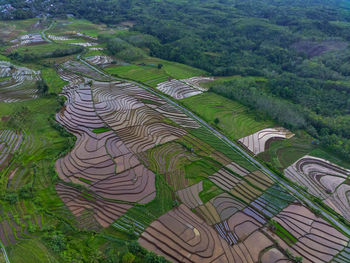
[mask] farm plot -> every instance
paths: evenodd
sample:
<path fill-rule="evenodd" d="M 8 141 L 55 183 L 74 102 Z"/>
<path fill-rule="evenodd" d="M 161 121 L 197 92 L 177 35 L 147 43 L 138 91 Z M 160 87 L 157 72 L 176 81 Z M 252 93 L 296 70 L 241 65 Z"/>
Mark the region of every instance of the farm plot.
<path fill-rule="evenodd" d="M 240 242 L 232 246 L 212 228 L 194 214 L 184 205 L 180 205 L 179 207 L 172 210 L 152 223 L 139 238 L 139 242 L 142 246 L 163 256 L 167 259 L 173 262 L 258 262 L 260 258 L 268 259 L 261 261 L 265 263 L 276 262 L 279 260 L 286 260 L 286 257 L 278 250 L 273 245 L 272 241 L 266 237 L 263 233 L 257 230 L 261 223 L 250 216 L 238 215 L 230 221 L 232 228 L 236 227 L 234 230 L 240 234 L 239 238 Z M 242 224 L 234 225 L 238 218 Z M 271 258 L 271 254 L 275 255 L 272 261 L 267 261 Z M 250 230 L 247 235 L 246 230 Z M 243 224 L 248 221 L 249 224 Z"/>
<path fill-rule="evenodd" d="M 101 51 L 105 49 L 102 47 L 92 47 L 88 49 L 91 51 Z"/>
<path fill-rule="evenodd" d="M 157 172 L 157 174 L 162 174 L 165 178 L 168 183 L 175 191 L 186 188 L 188 185 L 188 180 L 185 176 L 185 166 L 191 162 L 195 161 L 199 159 L 195 154 L 189 151 L 184 147 L 177 143 L 171 142 L 161 146 L 155 147 L 147 151 L 145 160 L 149 165 L 150 169 Z"/>
<path fill-rule="evenodd" d="M 18 203 L 10 209 L 8 207 L 2 206 L 1 210 L 0 223 L 0 240 L 4 246 L 14 245 L 18 242 L 32 237 L 29 232 L 29 228 L 33 227 L 37 227 L 40 229 L 42 225 L 42 214 L 37 213 L 32 213 L 32 211 L 26 211 L 31 209 L 26 206 L 23 201 Z M 18 220 L 19 216 L 21 218 Z"/>
<path fill-rule="evenodd" d="M 241 178 L 245 176 L 250 172 L 245 169 L 237 164 L 233 162 L 229 163 L 231 164 L 226 165 L 226 167 L 221 169 L 217 172 L 209 177 L 210 180 L 221 188 L 227 191 L 229 191 L 235 186 L 243 179 Z M 236 174 L 240 176 L 238 176 L 234 175 Z"/>
<path fill-rule="evenodd" d="M 40 80 L 40 71 L 36 71 L 23 67 L 16 66 L 10 63 L 11 62 L 0 61 L 0 78 L 6 79 L 0 82 L 0 102 L 14 102 L 27 100 L 36 98 L 38 97 L 37 92 L 36 85 L 36 81 Z"/>
<path fill-rule="evenodd" d="M 106 77 L 102 75 L 96 71 L 92 69 L 86 65 L 81 63 L 77 61 L 72 61 L 72 60 L 64 63 L 60 66 L 67 70 L 94 79 L 104 80 Z"/>
<path fill-rule="evenodd" d="M 164 121 L 164 116 L 155 110 L 153 106 L 149 106 L 148 102 L 152 101 L 156 104 L 164 104 L 165 102 L 141 88 L 129 83 L 117 82 L 113 83 L 95 83 L 93 86 L 95 106 L 97 112 L 102 119 L 106 123 L 115 131 L 125 144 L 133 153 L 138 154 L 159 145 L 178 139 L 186 134 L 185 130 L 169 124 Z M 148 104 L 147 106 L 144 102 Z"/>
<path fill-rule="evenodd" d="M 56 186 L 56 190 L 61 199 L 72 212 L 76 217 L 82 216 L 84 211 L 88 210 L 92 210 L 93 216 L 99 224 L 103 227 L 107 227 L 115 221 L 119 217 L 125 213 L 133 205 L 127 204 L 117 203 L 115 202 L 104 200 L 90 192 L 81 192 L 74 188 L 61 183 Z"/>
<path fill-rule="evenodd" d="M 0 171 L 8 166 L 8 164 L 10 161 L 12 156 L 20 147 L 23 139 L 21 133 L 19 133 L 9 130 L 0 130 Z"/>
<path fill-rule="evenodd" d="M 293 196 L 292 196 L 284 190 L 277 184 L 274 184 L 274 185 L 270 187 L 260 196 L 252 202 L 251 201 L 250 206 L 266 216 L 266 217 L 271 218 L 277 214 L 295 200 Z"/>
<path fill-rule="evenodd" d="M 161 106 L 156 108 L 156 112 L 157 111 L 163 115 L 163 116 L 168 118 L 184 128 L 190 128 L 195 129 L 200 128 L 200 126 L 198 122 L 189 117 L 173 105 L 167 103 Z"/>
<path fill-rule="evenodd" d="M 158 84 L 156 88 L 162 92 L 176 99 L 181 99 L 197 95 L 202 93 L 202 91 L 195 88 L 181 81 L 181 80 L 174 79 L 169 81 L 168 81 Z"/>
<path fill-rule="evenodd" d="M 349 201 L 350 195 L 350 186 L 347 181 L 350 174 L 350 170 L 348 170 L 323 159 L 310 156 L 304 156 L 286 169 L 284 171 L 284 175 L 288 178 L 300 185 L 306 187 L 309 193 L 322 199 L 330 207 L 349 220 L 350 220 L 350 205 Z"/>
<path fill-rule="evenodd" d="M 266 175 L 259 171 L 249 173 L 248 171 L 236 164 L 232 163 L 225 167 L 221 169 L 208 178 L 221 188 L 232 193 L 234 195 L 244 201 L 248 203 L 254 200 L 258 196 L 260 195 L 268 188 L 273 184 L 273 181 L 266 176 Z M 231 171 L 227 168 L 227 167 L 231 167 Z"/>
<path fill-rule="evenodd" d="M 199 197 L 199 193 L 204 190 L 203 189 L 202 181 L 197 184 L 191 186 L 181 190 L 177 191 L 177 194 L 182 202 L 188 207 L 192 209 L 204 204 L 203 203 Z"/>
<path fill-rule="evenodd" d="M 320 262 L 329 262 L 341 251 L 348 245 L 349 239 L 335 229 L 324 220 L 318 217 L 305 207 L 297 204 L 291 204 L 280 212 L 280 213 L 272 219 L 279 224 L 279 226 L 289 233 L 296 238 L 296 242 L 288 245 L 281 237 L 281 233 L 272 236 L 278 241 L 282 248 L 287 249 L 295 256 L 301 256 L 303 259 L 303 263 Z"/>
<path fill-rule="evenodd" d="M 31 45 L 37 45 L 47 43 L 47 41 L 45 41 L 39 33 L 35 33 L 33 34 L 29 34 L 23 35 L 16 39 L 11 41 L 11 50 L 15 49 L 19 47 Z M 8 49 L 7 51 L 9 51 Z"/>
<path fill-rule="evenodd" d="M 270 128 L 261 130 L 255 133 L 248 136 L 242 138 L 238 140 L 242 145 L 246 147 L 249 151 L 255 155 L 265 151 L 266 147 L 268 147 L 269 143 L 274 140 L 281 139 L 288 139 L 294 136 L 290 131 L 281 127 L 277 127 L 279 128 Z"/>
<path fill-rule="evenodd" d="M 77 42 L 79 43 L 70 43 L 68 44 L 75 45 L 85 47 L 91 47 L 96 46 L 99 44 L 95 42 L 83 42 L 85 43 L 81 42 Z"/>
<path fill-rule="evenodd" d="M 65 36 L 51 35 L 52 34 L 48 35 L 48 38 L 55 41 L 68 41 L 73 39 L 70 38 Z"/>
<path fill-rule="evenodd" d="M 111 57 L 107 56 L 91 56 L 93 57 L 88 57 L 84 59 L 88 61 L 88 62 L 94 65 L 105 66 L 106 66 L 112 63 L 115 60 Z"/>
<path fill-rule="evenodd" d="M 155 175 L 141 164 L 119 137 L 117 137 L 113 131 L 105 128 L 105 125 L 95 111 L 90 87 L 81 83 L 71 86 L 66 86 L 63 93 L 67 98 L 67 102 L 64 108 L 56 115 L 56 119 L 69 131 L 77 137 L 77 141 L 73 150 L 66 156 L 56 162 L 56 169 L 60 178 L 66 182 L 72 182 L 78 184 L 83 185 L 94 194 L 113 200 L 120 200 L 133 203 L 138 202 L 143 203 L 147 203 L 155 198 Z M 112 221 L 103 222 L 101 218 L 96 218 L 101 225 L 105 226 Z M 74 206 L 84 208 L 85 202 L 81 203 L 74 203 Z M 70 188 L 66 187 L 60 190 L 62 196 L 62 192 L 69 192 Z M 68 198 L 64 201 L 72 203 L 75 198 Z M 111 215 L 111 218 L 116 219 L 117 213 Z"/>
<path fill-rule="evenodd" d="M 205 92 L 203 91 L 207 91 L 207 89 L 202 87 L 201 84 L 201 83 L 205 83 L 209 82 L 214 81 L 214 78 L 210 77 L 191 77 L 193 78 L 184 79 L 180 80 L 182 81 L 188 85 L 196 89 Z"/>

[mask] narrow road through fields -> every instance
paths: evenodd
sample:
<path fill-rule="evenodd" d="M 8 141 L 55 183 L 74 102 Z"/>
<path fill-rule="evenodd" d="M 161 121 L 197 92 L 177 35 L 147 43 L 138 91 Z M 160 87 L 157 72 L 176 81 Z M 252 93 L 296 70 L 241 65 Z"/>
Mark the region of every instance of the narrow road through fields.
<path fill-rule="evenodd" d="M 54 24 L 54 22 L 52 22 L 49 27 L 48 27 L 41 32 L 41 35 L 44 40 L 48 42 L 52 42 L 51 40 L 46 37 L 46 32 L 51 29 Z"/>
<path fill-rule="evenodd" d="M 339 221 L 316 205 L 309 199 L 297 190 L 292 187 L 286 182 L 274 173 L 268 169 L 252 156 L 220 132 L 216 130 L 203 120 L 190 111 L 171 99 L 156 91 L 139 83 L 130 80 L 119 78 L 114 78 L 112 79 L 122 80 L 139 86 L 153 94 L 163 99 L 169 103 L 177 107 L 189 116 L 198 121 L 201 125 L 207 129 L 214 135 L 231 148 L 268 176 L 281 185 L 294 195 L 294 197 L 303 202 L 307 204 L 311 207 L 320 211 L 323 217 L 327 219 L 349 236 L 350 236 L 350 229 L 346 226 L 339 222 Z M 110 76 L 83 60 L 79 54 L 77 57 L 81 62 L 103 75 L 106 76 Z"/>

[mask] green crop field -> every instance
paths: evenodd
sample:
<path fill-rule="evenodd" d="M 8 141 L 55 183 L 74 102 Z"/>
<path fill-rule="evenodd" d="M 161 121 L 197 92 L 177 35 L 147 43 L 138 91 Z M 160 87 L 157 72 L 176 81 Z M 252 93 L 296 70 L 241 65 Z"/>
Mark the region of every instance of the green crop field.
<path fill-rule="evenodd" d="M 72 31 L 80 32 L 93 37 L 97 37 L 101 32 L 107 33 L 105 32 L 113 33 L 116 31 L 115 30 L 108 28 L 104 25 L 103 24 L 99 25 L 93 23 L 87 20 L 82 19 L 78 19 L 71 18 L 64 20 L 58 20 L 55 24 L 48 32 L 48 33 L 52 33 L 57 34 Z"/>
<path fill-rule="evenodd" d="M 46 68 L 41 71 L 41 72 L 43 80 L 45 81 L 49 88 L 49 92 L 58 93 L 62 92 L 61 91 L 63 86 L 67 84 L 67 82 L 61 79 L 55 70 L 51 68 Z"/>
<path fill-rule="evenodd" d="M 305 155 L 309 154 L 317 146 L 312 144 L 313 138 L 302 131 L 298 131 L 295 136 L 290 139 L 286 140 L 279 140 L 272 142 L 269 148 L 264 152 L 258 155 L 262 160 L 269 162 L 275 167 L 281 170 L 286 168 Z"/>
<path fill-rule="evenodd" d="M 53 52 L 56 50 L 63 50 L 72 48 L 72 46 L 67 45 L 60 43 L 62 44 L 52 43 L 48 43 L 50 44 L 45 44 L 30 46 L 26 46 L 16 49 L 16 53 L 17 52 L 21 54 L 32 54 L 37 55 L 40 57 L 44 54 Z"/>
<path fill-rule="evenodd" d="M 183 79 L 192 77 L 197 76 L 201 76 L 209 74 L 203 70 L 196 68 L 183 64 L 175 62 L 164 60 L 157 58 L 152 57 L 148 57 L 146 58 L 136 62 L 139 63 L 143 63 L 147 65 L 151 65 L 156 66 L 161 63 L 166 74 L 173 78 L 178 79 Z"/>
<path fill-rule="evenodd" d="M 215 125 L 225 133 L 230 139 L 236 140 L 265 128 L 274 126 L 273 121 L 267 121 L 259 120 L 256 114 L 240 103 L 227 99 L 219 95 L 212 93 L 205 93 L 199 95 L 183 99 L 181 102 L 192 111 L 203 118 L 206 121 L 211 124 Z M 219 122 L 216 124 L 214 119 L 218 119 Z"/>
<path fill-rule="evenodd" d="M 108 68 L 105 70 L 109 73 L 120 77 L 129 79 L 144 83 L 145 84 L 154 87 L 156 87 L 158 83 L 160 83 L 168 80 L 169 76 L 167 75 L 163 69 L 159 69 L 155 66 L 147 66 L 131 65 L 127 65 L 125 66 L 121 66 Z"/>
<path fill-rule="evenodd" d="M 155 58 L 149 58 L 137 61 L 138 65 L 131 65 L 112 67 L 105 69 L 109 73 L 121 77 L 141 82 L 152 87 L 156 87 L 158 83 L 166 81 L 170 78 L 174 78 L 178 79 L 189 78 L 195 76 L 205 75 L 206 72 L 189 66 L 174 62 L 167 61 Z M 162 68 L 158 69 L 158 64 L 163 64 Z"/>

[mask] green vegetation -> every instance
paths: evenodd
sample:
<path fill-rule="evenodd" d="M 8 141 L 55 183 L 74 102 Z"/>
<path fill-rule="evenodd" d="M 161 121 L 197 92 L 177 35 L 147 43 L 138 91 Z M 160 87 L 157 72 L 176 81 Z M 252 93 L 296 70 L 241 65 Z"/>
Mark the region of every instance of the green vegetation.
<path fill-rule="evenodd" d="M 206 180 L 203 180 L 203 192 L 202 190 L 199 194 L 199 196 L 203 203 L 205 203 L 207 202 L 216 196 L 217 196 L 222 193 L 223 193 L 223 191 L 208 179 L 204 179 Z"/>
<path fill-rule="evenodd" d="M 208 158 L 203 160 L 203 159 L 191 162 L 190 164 L 185 166 L 185 175 L 189 180 L 189 184 L 191 185 L 199 182 L 218 171 L 221 167 L 211 159 Z"/>
<path fill-rule="evenodd" d="M 295 136 L 290 139 L 286 140 L 277 140 L 272 142 L 266 151 L 257 156 L 266 162 L 270 162 L 273 166 L 281 170 L 285 169 L 296 161 L 300 158 L 308 154 L 314 150 L 317 146 L 317 141 L 303 131 L 297 131 Z"/>
<path fill-rule="evenodd" d="M 209 74 L 203 70 L 186 65 L 175 62 L 160 59 L 152 57 L 148 57 L 142 60 L 138 61 L 137 62 L 137 63 L 155 66 L 162 65 L 161 69 L 162 68 L 168 76 L 169 76 L 176 79 L 183 79 L 190 78 L 196 76 L 203 76 Z"/>
<path fill-rule="evenodd" d="M 101 127 L 103 128 L 98 128 L 91 130 L 95 133 L 103 133 L 109 131 L 111 131 L 111 128 L 105 127 Z"/>
<path fill-rule="evenodd" d="M 19 241 L 16 246 L 6 245 L 12 261 L 21 262 L 164 262 L 165 260 L 141 248 L 136 241 L 138 234 L 154 220 L 178 205 L 176 194 L 166 181 L 168 174 L 156 174 L 156 198 L 148 204 L 136 204 L 107 229 L 90 230 L 80 228 L 81 217 L 78 221 L 57 195 L 55 185 L 60 181 L 55 170 L 55 161 L 69 152 L 77 139 L 55 121 L 55 115 L 65 101 L 57 96 L 66 82 L 60 79 L 54 67 L 84 51 L 83 56 L 106 55 L 113 56 L 119 62 L 103 70 L 113 75 L 137 81 L 151 87 L 173 78 L 179 79 L 202 75 L 224 76 L 204 86 L 210 89 L 207 93 L 185 99 L 180 102 L 234 141 L 264 128 L 281 125 L 292 130 L 297 135 L 291 139 L 272 142 L 266 151 L 258 156 L 267 166 L 292 186 L 298 188 L 280 172 L 305 154 L 321 157 L 349 168 L 350 144 L 350 86 L 349 9 L 342 0 L 281 1 L 269 0 L 235 1 L 197 1 L 193 0 L 173 1 L 107 1 L 97 0 L 49 1 L 52 9 L 42 0 L 25 1 L 13 1 L 13 11 L 0 13 L 1 18 L 21 19 L 48 12 L 51 17 L 0 23 L 1 52 L 9 57 L 0 56 L 1 60 L 14 60 L 41 70 L 43 79 L 36 82 L 40 97 L 34 100 L 9 104 L 0 103 L 0 117 L 6 117 L 0 124 L 0 130 L 10 130 L 23 139 L 23 145 L 13 153 L 0 173 L 0 224 L 11 224 L 4 234 L 8 240 L 12 237 Z M 184 129 L 189 134 L 176 141 L 188 150 L 176 165 L 174 174 L 185 174 L 186 180 L 179 179 L 182 183 L 191 185 L 203 181 L 203 190 L 198 195 L 204 203 L 225 192 L 207 178 L 224 166 L 215 160 L 226 157 L 250 171 L 258 169 L 230 146 L 203 127 L 198 129 Z M 14 48 L 10 40 L 28 32 L 41 32 L 53 19 L 54 25 L 47 34 L 74 36 L 73 40 Z M 269 204 L 262 212 L 271 218 L 295 199 L 275 183 L 257 197 Z M 163 160 L 167 169 L 171 165 L 173 153 L 168 154 L 163 144 L 137 156 L 140 162 L 156 172 Z M 291 247 L 298 239 L 272 218 L 266 225 Z M 92 51 L 69 43 L 90 41 L 84 36 L 75 37 L 78 31 L 97 38 L 104 51 Z M 325 211 L 337 217 L 339 221 L 348 226 L 347 220 L 330 208 L 320 198 L 310 197 L 312 201 Z M 80 185 L 69 184 L 81 192 L 79 196 L 94 202 L 99 198 Z M 96 133 L 111 131 L 107 126 L 91 130 Z M 156 102 L 143 97 L 142 102 L 159 106 Z M 120 22 L 127 22 L 134 27 L 128 31 Z M 93 183 L 89 180 L 78 177 L 82 185 Z M 259 188 L 249 181 L 245 186 L 255 190 Z M 61 19 L 69 12 L 78 18 Z M 91 211 L 85 211 L 82 217 L 88 218 L 93 216 Z M 288 257 L 298 262 L 301 258 L 295 258 L 287 251 Z M 165 155 L 164 160 L 147 158 L 153 154 L 161 159 Z M 320 217 L 321 211 L 312 208 Z M 174 124 L 169 118 L 163 122 Z"/>
<path fill-rule="evenodd" d="M 274 233 L 284 240 L 287 244 L 291 246 L 294 244 L 298 241 L 296 237 L 295 237 L 287 230 L 284 227 L 274 220 L 270 220 L 269 222 L 269 226 Z"/>
<path fill-rule="evenodd" d="M 61 79 L 56 71 L 57 70 L 55 70 L 51 68 L 43 68 L 45 69 L 41 70 L 41 75 L 43 79 L 48 86 L 49 90 L 48 89 L 49 93 L 56 93 L 56 94 L 60 93 L 63 87 L 63 86 L 67 84 L 67 82 Z"/>
<path fill-rule="evenodd" d="M 227 156 L 232 160 L 238 164 L 242 165 L 242 166 L 251 171 L 252 171 L 256 170 L 255 166 L 254 166 L 247 160 L 239 154 L 231 147 L 229 146 L 214 135 L 211 132 L 204 128 L 198 128 L 200 129 L 195 129 L 190 132 L 191 134 L 210 145 L 212 147 L 219 152 L 220 152 Z"/>
<path fill-rule="evenodd" d="M 83 47 L 64 44 L 51 43 L 47 44 L 37 45 L 31 46 L 27 46 L 21 47 L 12 52 L 9 56 L 11 59 L 20 61 L 21 62 L 36 62 L 38 59 L 52 57 L 61 57 L 79 53 L 83 51 Z"/>
<path fill-rule="evenodd" d="M 111 74 L 114 75 L 124 78 L 131 79 L 145 84 L 153 87 L 157 86 L 157 84 L 168 80 L 169 76 L 161 69 L 159 69 L 155 66 L 149 66 L 131 65 L 127 65 L 125 66 L 120 66 L 107 68 L 106 71 Z"/>
<path fill-rule="evenodd" d="M 213 93 L 204 93 L 199 95 L 191 97 L 181 100 L 182 103 L 192 111 L 203 118 L 207 122 L 214 126 L 216 126 L 226 134 L 230 139 L 235 140 L 251 134 L 265 128 L 274 126 L 274 122 L 264 120 L 246 106 Z M 220 121 L 216 124 L 215 122 L 216 117 Z"/>
<path fill-rule="evenodd" d="M 109 29 L 104 25 L 95 24 L 87 20 L 82 19 L 68 18 L 68 20 L 56 20 L 55 26 L 51 28 L 52 29 L 47 32 L 49 33 L 58 34 L 75 31 L 75 32 L 79 32 L 85 34 L 89 36 L 96 37 L 104 31 L 111 32 L 109 31 L 114 32 L 114 30 Z"/>
<path fill-rule="evenodd" d="M 195 76 L 201 75 L 205 75 L 205 72 L 185 65 L 173 62 L 161 60 L 154 58 L 148 58 L 141 60 L 137 61 L 137 65 L 118 66 L 106 68 L 107 72 L 113 75 L 137 81 L 143 83 L 152 87 L 156 87 L 158 83 L 166 81 L 173 78 L 189 78 Z M 157 68 L 160 63 L 163 65 L 161 68 Z"/>

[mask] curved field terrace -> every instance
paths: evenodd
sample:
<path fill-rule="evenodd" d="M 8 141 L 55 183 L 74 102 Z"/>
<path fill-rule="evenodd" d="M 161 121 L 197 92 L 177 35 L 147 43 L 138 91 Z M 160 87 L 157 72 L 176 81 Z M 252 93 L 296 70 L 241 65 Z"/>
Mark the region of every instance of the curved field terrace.
<path fill-rule="evenodd" d="M 311 156 L 304 156 L 286 169 L 284 171 L 284 175 L 293 181 L 302 186 L 306 187 L 309 193 L 322 199 L 328 206 L 349 220 L 350 218 L 350 205 L 349 201 L 350 195 L 350 186 L 347 180 L 350 174 L 350 170 L 344 168 L 323 159 Z"/>
<path fill-rule="evenodd" d="M 8 62 L 4 61 L 0 61 L 0 78 L 5 80 L 0 81 L 0 102 L 15 102 L 33 99 L 38 98 L 36 86 L 36 81 L 40 80 L 40 71 L 36 71 L 23 67 L 16 66 Z"/>
<path fill-rule="evenodd" d="M 240 143 L 252 153 L 255 155 L 260 154 L 258 153 L 264 152 L 269 142 L 273 140 L 280 139 L 288 139 L 294 136 L 291 132 L 284 128 L 280 127 L 276 128 L 270 128 L 261 130 L 255 133 L 240 139 L 237 141 Z"/>
<path fill-rule="evenodd" d="M 156 88 L 162 92 L 176 99 L 181 99 L 197 95 L 202 93 L 202 91 L 195 88 L 179 80 L 174 79 L 169 81 L 168 81 L 158 84 Z"/>
<path fill-rule="evenodd" d="M 66 104 L 56 116 L 57 121 L 77 137 L 77 142 L 71 152 L 56 162 L 56 169 L 61 179 L 66 182 L 82 185 L 88 192 L 87 196 L 66 184 L 60 184 L 55 187 L 59 195 L 77 218 L 87 211 L 91 211 L 94 218 L 101 226 L 106 227 L 123 214 L 135 204 L 145 204 L 151 201 L 156 197 L 155 174 L 139 159 L 145 152 L 155 147 L 178 139 L 187 134 L 186 128 L 194 129 L 200 127 L 197 123 L 161 99 L 135 85 L 125 82 L 100 82 L 94 81 L 90 87 L 90 80 L 86 80 L 80 76 L 60 68 L 59 73 L 62 79 L 71 82 L 63 88 L 62 95 L 66 96 Z M 63 66 L 73 71 L 79 64 L 70 62 Z"/>

